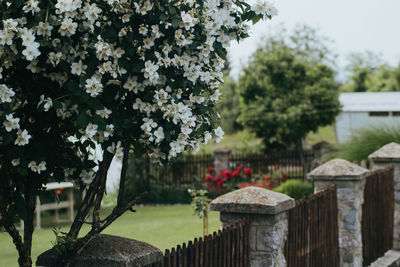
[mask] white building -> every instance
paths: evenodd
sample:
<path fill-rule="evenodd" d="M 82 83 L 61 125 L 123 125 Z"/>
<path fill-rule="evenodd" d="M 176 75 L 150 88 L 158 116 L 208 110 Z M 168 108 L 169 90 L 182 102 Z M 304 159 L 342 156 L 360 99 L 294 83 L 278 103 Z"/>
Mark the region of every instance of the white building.
<path fill-rule="evenodd" d="M 340 104 L 342 105 L 342 113 L 340 113 L 336 119 L 336 123 L 335 128 L 337 143 L 344 143 L 349 140 L 352 135 L 359 129 L 374 126 L 395 125 L 400 123 L 400 92 L 364 92 L 360 93 L 342 93 L 339 97 Z"/>

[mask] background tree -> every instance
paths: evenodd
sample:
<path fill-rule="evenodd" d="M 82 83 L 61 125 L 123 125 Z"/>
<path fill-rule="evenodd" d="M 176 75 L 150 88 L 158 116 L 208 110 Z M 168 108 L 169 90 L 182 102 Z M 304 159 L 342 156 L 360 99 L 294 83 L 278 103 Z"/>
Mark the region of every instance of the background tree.
<path fill-rule="evenodd" d="M 349 64 L 345 67 L 349 75 L 344 83 L 340 86 L 340 91 L 345 92 L 381 92 L 400 91 L 400 65 L 394 67 L 387 64 L 383 61 L 381 55 L 368 51 L 361 53 L 354 53 L 349 55 Z"/>
<path fill-rule="evenodd" d="M 221 117 L 221 126 L 225 133 L 230 134 L 242 129 L 242 127 L 237 120 L 240 113 L 239 107 L 240 101 L 240 94 L 238 90 L 237 83 L 230 75 L 230 71 L 229 67 L 225 68 L 224 75 L 224 83 L 220 86 L 221 96 L 220 100 L 216 106 L 217 110 Z M 229 63 L 229 60 L 225 61 Z"/>
<path fill-rule="evenodd" d="M 302 153 L 302 140 L 308 132 L 317 130 L 319 126 L 330 125 L 340 110 L 338 99 L 338 86 L 334 79 L 335 71 L 327 64 L 330 55 L 322 39 L 317 36 L 315 31 L 303 26 L 303 31 L 296 31 L 286 39 L 281 36 L 274 36 L 267 39 L 264 47 L 259 47 L 240 77 L 238 86 L 241 94 L 241 114 L 238 119 L 243 125 L 262 139 L 267 151 L 287 148 L 296 144 Z M 300 40 L 303 44 L 299 46 L 296 42 Z M 312 47 L 316 49 L 303 49 Z M 302 37 L 298 37 L 300 32 Z"/>

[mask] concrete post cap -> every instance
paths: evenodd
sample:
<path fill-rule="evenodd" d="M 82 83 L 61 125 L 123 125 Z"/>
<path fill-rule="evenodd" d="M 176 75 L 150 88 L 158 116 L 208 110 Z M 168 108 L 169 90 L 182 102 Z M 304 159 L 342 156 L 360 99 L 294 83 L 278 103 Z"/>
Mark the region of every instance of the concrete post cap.
<path fill-rule="evenodd" d="M 364 178 L 370 172 L 369 170 L 343 159 L 333 159 L 322 165 L 318 167 L 308 174 L 308 179 L 315 180 L 349 180 L 347 181 L 356 180 L 360 180 Z"/>
<path fill-rule="evenodd" d="M 92 240 L 83 250 L 79 255 L 75 257 L 71 265 L 75 267 L 98 266 L 106 267 L 107 266 L 127 266 L 125 267 L 144 266 L 158 262 L 162 259 L 162 252 L 157 248 L 149 244 L 135 240 L 111 235 L 101 234 Z M 53 266 L 57 257 L 57 253 L 53 247 L 39 256 L 36 263 L 37 266 Z"/>
<path fill-rule="evenodd" d="M 391 161 L 396 162 L 396 161 L 400 162 L 400 144 L 394 143 L 396 142 L 392 142 L 390 143 L 385 145 L 368 156 L 369 159 L 375 161 Z"/>
<path fill-rule="evenodd" d="M 210 205 L 210 209 L 216 211 L 234 213 L 265 214 L 277 214 L 292 208 L 295 204 L 294 199 L 284 194 L 275 192 L 264 188 L 249 186 L 223 195 L 213 200 Z"/>

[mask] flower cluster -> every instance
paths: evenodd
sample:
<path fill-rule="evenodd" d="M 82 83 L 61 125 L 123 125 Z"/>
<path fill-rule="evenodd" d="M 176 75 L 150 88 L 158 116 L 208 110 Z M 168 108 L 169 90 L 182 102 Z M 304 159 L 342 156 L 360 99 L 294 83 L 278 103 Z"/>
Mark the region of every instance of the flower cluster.
<path fill-rule="evenodd" d="M 221 171 L 217 176 L 215 173 L 215 169 L 211 167 L 207 168 L 208 176 L 202 182 L 207 185 L 208 192 L 217 192 L 229 190 L 233 190 L 238 188 L 237 184 L 251 180 L 252 172 L 251 168 L 243 168 L 239 166 L 234 171 L 226 170 Z"/>
<path fill-rule="evenodd" d="M 152 158 L 161 161 L 167 160 L 188 149 L 197 151 L 200 144 L 213 139 L 218 142 L 225 133 L 216 125 L 218 116 L 214 110 L 214 106 L 220 94 L 218 88 L 221 83 L 227 47 L 232 40 L 240 40 L 248 36 L 248 22 L 276 16 L 276 9 L 264 0 L 260 0 L 253 6 L 241 1 L 223 0 L 136 0 L 57 0 L 45 1 L 37 0 L 19 1 L 5 0 L 0 2 L 1 21 L 0 26 L 0 100 L 0 175 L 12 178 L 21 176 L 21 182 L 26 181 L 28 176 L 37 175 L 42 182 L 51 177 L 58 179 L 71 178 L 88 185 L 94 180 L 96 161 L 90 154 L 96 144 L 120 157 L 132 146 L 134 150 L 147 152 Z"/>
<path fill-rule="evenodd" d="M 250 186 L 254 186 L 266 188 L 271 190 L 280 184 L 286 182 L 287 178 L 287 175 L 282 173 L 282 174 L 273 173 L 272 175 L 266 175 L 262 177 L 257 177 L 259 176 L 253 174 L 253 171 L 249 168 L 243 168 L 239 165 L 234 171 L 226 170 L 221 171 L 219 175 L 215 175 L 215 169 L 211 167 L 207 168 L 208 176 L 203 180 L 203 184 L 205 184 L 209 192 L 214 192 L 229 191 Z"/>

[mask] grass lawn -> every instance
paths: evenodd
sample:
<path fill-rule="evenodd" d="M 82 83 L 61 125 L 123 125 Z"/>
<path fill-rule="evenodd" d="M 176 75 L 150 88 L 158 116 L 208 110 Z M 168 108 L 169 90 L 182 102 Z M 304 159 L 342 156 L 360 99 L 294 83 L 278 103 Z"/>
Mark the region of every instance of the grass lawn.
<path fill-rule="evenodd" d="M 336 144 L 336 138 L 333 124 L 328 126 L 320 127 L 318 128 L 317 132 L 311 132 L 307 135 L 306 140 L 307 143 L 310 144 L 315 144 L 322 141 L 325 141 L 331 144 Z"/>
<path fill-rule="evenodd" d="M 126 213 L 104 231 L 104 233 L 131 238 L 149 243 L 159 248 L 163 251 L 182 243 L 193 239 L 202 236 L 202 221 L 197 216 L 193 216 L 193 211 L 191 205 L 174 205 L 172 206 L 138 206 L 135 213 L 129 212 Z M 52 241 L 54 241 L 55 237 L 52 231 L 52 216 L 42 216 L 42 229 L 34 232 L 32 256 L 34 263 L 39 254 L 52 247 Z M 17 253 L 11 239 L 7 233 L 0 233 L 0 266 L 6 266 L 8 267 L 17 266 Z M 211 232 L 219 229 L 220 225 L 218 212 L 211 212 L 209 220 L 209 231 Z M 61 231 L 67 231 L 69 228 L 65 225 L 61 227 Z M 110 212 L 110 208 L 105 208 L 102 213 Z M 84 225 L 85 233 L 90 228 Z"/>

